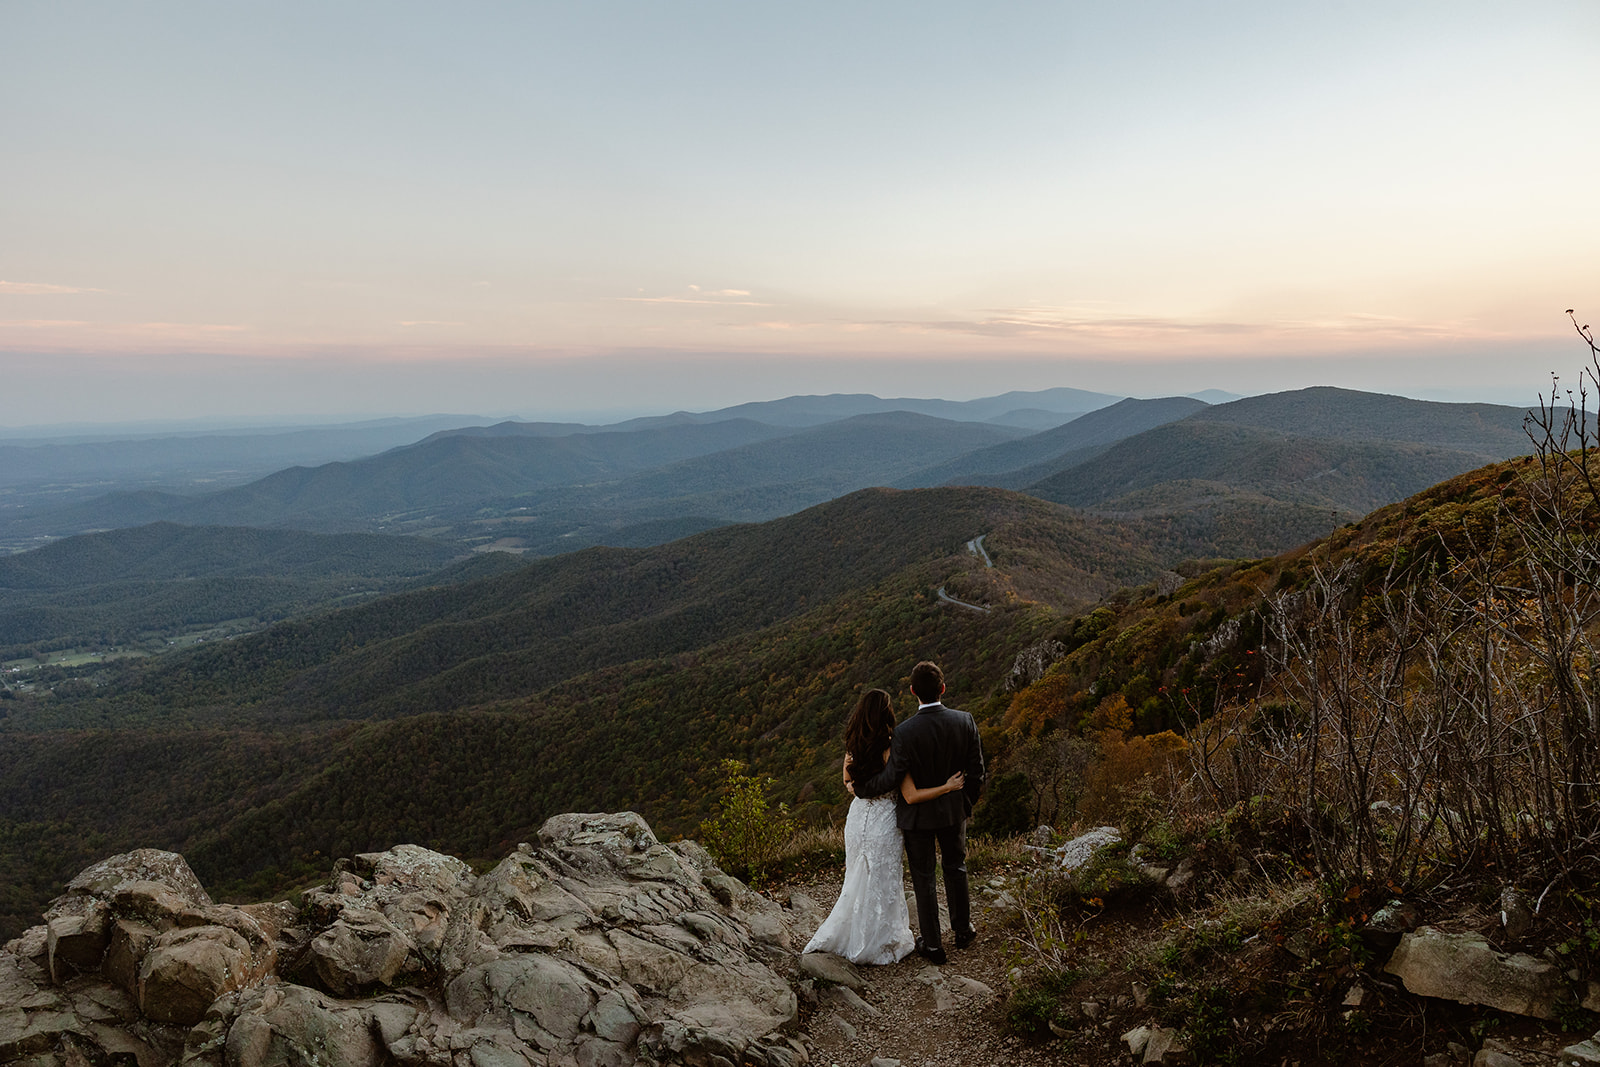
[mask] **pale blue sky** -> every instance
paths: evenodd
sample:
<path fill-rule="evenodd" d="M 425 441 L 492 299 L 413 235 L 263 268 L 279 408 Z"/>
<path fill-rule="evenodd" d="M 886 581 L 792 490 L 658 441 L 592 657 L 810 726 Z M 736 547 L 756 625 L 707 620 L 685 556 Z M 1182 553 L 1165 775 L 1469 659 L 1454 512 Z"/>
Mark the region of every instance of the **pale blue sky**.
<path fill-rule="evenodd" d="M 1600 270 L 1592 250 L 1600 97 L 1600 5 L 1577 3 L 714 4 L 710 3 L 7 3 L 0 12 L 0 362 L 9 385 L 0 424 L 180 416 L 458 411 L 541 414 L 713 406 L 798 392 L 864 391 L 956 397 L 1064 385 L 1143 395 L 1216 387 L 1242 392 L 1313 384 L 1465 396 L 1534 390 L 1582 356 L 1561 309 L 1600 308 Z"/>

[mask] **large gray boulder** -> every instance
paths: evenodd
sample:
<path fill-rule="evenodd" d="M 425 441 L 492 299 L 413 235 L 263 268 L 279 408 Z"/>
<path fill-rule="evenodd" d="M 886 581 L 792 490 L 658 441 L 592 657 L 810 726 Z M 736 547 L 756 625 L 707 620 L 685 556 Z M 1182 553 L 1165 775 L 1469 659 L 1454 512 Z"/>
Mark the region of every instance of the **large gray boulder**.
<path fill-rule="evenodd" d="M 418 945 L 380 911 L 351 907 L 341 912 L 338 919 L 320 932 L 307 948 L 301 976 L 338 996 L 349 997 L 356 996 L 375 988 L 396 986 L 403 971 L 416 972 L 421 970 Z"/>
<path fill-rule="evenodd" d="M 782 1033 L 798 1019 L 796 994 L 773 966 L 792 963 L 793 933 L 781 907 L 723 873 L 694 842 L 661 843 L 638 814 L 558 815 L 541 829 L 538 847 L 522 846 L 481 877 L 456 858 L 408 844 L 339 861 L 329 882 L 290 904 L 218 905 L 177 855 L 146 849 L 105 860 L 77 876 L 38 926 L 0 951 L 0 1064 L 55 1067 L 118 1062 L 144 1067 L 272 1067 L 314 1063 L 326 1067 L 625 1067 L 635 1062 L 791 1066 L 799 1060 Z"/>
<path fill-rule="evenodd" d="M 173 1062 L 183 1051 L 183 1030 L 152 1024 L 141 1015 L 132 996 L 108 983 L 74 979 L 67 989 L 54 985 L 46 968 L 43 927 L 38 927 L 0 950 L 0 1063 L 27 1061 L 44 1067 L 56 1063 L 81 1067 L 86 1057 L 94 1062 L 136 1064 L 140 1067 L 156 1067 Z"/>
<path fill-rule="evenodd" d="M 1524 954 L 1511 955 L 1495 951 L 1483 937 L 1474 933 L 1448 933 L 1425 926 L 1403 936 L 1384 969 L 1400 978 L 1409 992 L 1545 1019 L 1554 1018 L 1554 1004 L 1565 991 L 1560 972 L 1551 964 Z"/>
<path fill-rule="evenodd" d="M 1099 851 L 1122 843 L 1122 835 L 1116 827 L 1103 826 L 1088 831 L 1052 849 L 1034 849 L 1051 857 L 1062 870 L 1074 870 L 1088 863 Z"/>
<path fill-rule="evenodd" d="M 211 898 L 180 854 L 155 849 L 139 849 L 100 861 L 81 872 L 68 883 L 66 896 L 56 901 L 82 896 L 110 900 L 132 883 L 142 883 L 158 886 L 171 895 L 169 899 L 177 906 L 205 907 L 212 904 Z"/>
<path fill-rule="evenodd" d="M 139 964 L 138 1001 L 141 1012 L 151 1021 L 187 1025 L 198 1023 L 218 997 L 264 976 L 253 966 L 250 944 L 235 931 L 215 924 L 193 928 L 169 930 L 155 939 Z"/>

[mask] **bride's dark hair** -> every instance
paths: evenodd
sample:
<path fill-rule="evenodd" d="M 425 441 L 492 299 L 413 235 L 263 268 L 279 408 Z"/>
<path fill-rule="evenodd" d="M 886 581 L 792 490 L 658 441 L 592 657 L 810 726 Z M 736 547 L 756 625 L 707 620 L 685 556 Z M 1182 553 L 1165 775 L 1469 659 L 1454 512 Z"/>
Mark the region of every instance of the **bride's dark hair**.
<path fill-rule="evenodd" d="M 881 771 L 884 765 L 883 754 L 889 745 L 895 722 L 890 693 L 881 689 L 870 689 L 863 693 L 847 722 L 845 730 L 845 747 L 852 757 L 851 774 L 852 781 L 864 779 Z"/>

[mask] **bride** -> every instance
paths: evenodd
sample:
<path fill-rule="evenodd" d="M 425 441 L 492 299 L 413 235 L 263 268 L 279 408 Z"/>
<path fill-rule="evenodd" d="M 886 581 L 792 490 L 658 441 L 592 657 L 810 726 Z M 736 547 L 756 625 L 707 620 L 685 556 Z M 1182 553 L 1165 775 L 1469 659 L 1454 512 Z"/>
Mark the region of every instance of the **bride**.
<path fill-rule="evenodd" d="M 845 877 L 837 903 L 803 951 L 835 953 L 856 963 L 885 964 L 899 961 L 914 950 L 902 875 L 902 838 L 897 824 L 895 799 L 892 794 L 869 799 L 856 798 L 851 801 L 845 827 Z M 894 723 L 891 696 L 880 688 L 863 693 L 846 725 L 843 777 L 848 786 L 858 776 L 863 780 L 881 771 L 886 764 Z M 909 774 L 901 782 L 901 798 L 910 805 L 962 788 L 965 779 L 959 771 L 940 786 L 916 789 Z"/>

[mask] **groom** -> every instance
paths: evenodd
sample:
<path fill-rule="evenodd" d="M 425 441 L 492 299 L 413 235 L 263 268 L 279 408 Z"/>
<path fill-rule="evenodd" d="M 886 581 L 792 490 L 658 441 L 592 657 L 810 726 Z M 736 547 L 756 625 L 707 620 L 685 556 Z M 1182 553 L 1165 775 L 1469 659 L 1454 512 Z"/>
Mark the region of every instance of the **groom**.
<path fill-rule="evenodd" d="M 880 774 L 854 785 L 856 796 L 872 797 L 895 792 L 897 816 L 913 884 L 921 934 L 916 940 L 916 953 L 936 964 L 945 964 L 935 883 L 936 847 L 943 860 L 945 893 L 956 949 L 970 947 L 977 935 L 971 923 L 965 842 L 966 823 L 984 782 L 984 760 L 977 728 L 970 713 L 947 708 L 939 701 L 946 688 L 939 666 L 924 660 L 913 668 L 909 687 L 920 703 L 918 713 L 899 725 L 893 734 L 889 762 Z M 898 793 L 901 781 L 908 771 L 918 789 L 940 785 L 958 770 L 964 773 L 964 787 L 920 804 L 906 804 Z"/>

